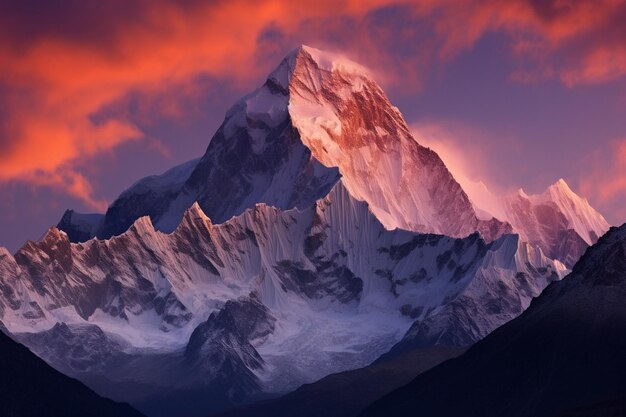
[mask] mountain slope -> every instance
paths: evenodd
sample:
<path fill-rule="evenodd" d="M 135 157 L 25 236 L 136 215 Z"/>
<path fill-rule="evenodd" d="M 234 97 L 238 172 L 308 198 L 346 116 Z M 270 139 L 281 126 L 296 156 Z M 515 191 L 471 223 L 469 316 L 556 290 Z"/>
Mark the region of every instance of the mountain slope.
<path fill-rule="evenodd" d="M 354 200 L 340 181 L 327 196 L 306 209 L 285 211 L 259 204 L 222 224 L 213 224 L 197 204 L 187 211 L 177 229 L 169 235 L 156 231 L 147 216 L 137 220 L 127 232 L 111 239 L 72 244 L 65 233 L 52 228 L 41 242 L 29 242 L 12 257 L 7 251 L 0 255 L 0 314 L 12 333 L 57 368 L 90 384 L 102 392 L 156 414 L 175 402 L 176 392 L 195 390 L 196 405 L 222 407 L 271 393 L 283 393 L 332 373 L 365 366 L 390 349 L 414 323 L 427 323 L 405 341 L 407 349 L 417 342 L 427 346 L 443 342 L 466 346 L 522 312 L 548 283 L 561 277 L 566 269 L 513 235 L 506 235 L 493 242 L 485 242 L 477 233 L 463 239 L 385 229 L 364 202 Z M 465 312 L 456 318 L 449 314 L 450 309 Z M 243 320 L 252 327 L 243 329 L 236 324 Z"/>
<path fill-rule="evenodd" d="M 303 46 L 288 55 L 260 88 L 240 100 L 227 112 L 225 120 L 211 141 L 203 157 L 174 168 L 162 175 L 145 178 L 132 186 L 111 204 L 103 218 L 68 212 L 57 226 L 75 241 L 84 241 L 93 236 L 107 238 L 124 232 L 140 217 L 149 215 L 157 230 L 171 232 L 176 228 L 185 210 L 197 201 L 204 212 L 216 223 L 221 223 L 258 203 L 264 203 L 281 209 L 304 208 L 325 196 L 340 179 L 353 198 L 368 203 L 372 211 L 388 229 L 400 228 L 420 232 L 438 233 L 461 238 L 478 230 L 488 241 L 510 231 L 510 226 L 493 219 L 485 221 L 478 219 L 468 198 L 436 153 L 420 145 L 413 139 L 404 119 L 364 68 L 339 56 Z"/>
<path fill-rule="evenodd" d="M 2 376 L 0 380 L 0 415 L 7 417 L 38 417 L 42 416 L 57 417 L 79 416 L 92 417 L 139 417 L 142 415 L 125 404 L 116 403 L 110 400 L 98 396 L 81 383 L 56 371 L 32 353 L 25 347 L 13 341 L 0 330 L 0 372 Z"/>
<path fill-rule="evenodd" d="M 626 380 L 623 376 L 626 369 L 626 296 L 626 225 L 619 228 L 613 228 L 589 249 L 566 278 L 549 286 L 520 317 L 506 324 L 478 343 L 463 355 L 423 374 L 406 386 L 385 397 L 367 409 L 362 416 L 377 416 L 384 412 L 388 416 L 424 415 L 429 416 L 493 416 L 532 417 L 553 416 L 584 405 L 618 397 L 626 391 Z"/>

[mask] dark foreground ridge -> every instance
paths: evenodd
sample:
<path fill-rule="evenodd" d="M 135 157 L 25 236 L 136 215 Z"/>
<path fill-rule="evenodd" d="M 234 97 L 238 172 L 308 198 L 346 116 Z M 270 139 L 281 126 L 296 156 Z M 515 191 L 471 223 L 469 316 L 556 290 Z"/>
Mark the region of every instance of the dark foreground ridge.
<path fill-rule="evenodd" d="M 311 384 L 304 385 L 295 391 L 279 398 L 232 410 L 214 417 L 315 417 L 319 416 L 330 417 L 353 417 L 374 401 L 407 383 L 418 374 L 462 353 L 465 348 L 436 346 L 432 347 L 416 349 L 385 361 L 375 363 L 364 368 L 333 374 Z"/>
<path fill-rule="evenodd" d="M 52 368 L 22 345 L 13 341 L 0 330 L 0 415 L 4 417 L 139 417 L 143 416 L 127 404 L 117 403 L 111 400 L 100 397 L 80 382 L 74 379 L 65 376 Z"/>
<path fill-rule="evenodd" d="M 612 229 L 589 249 L 566 278 L 549 286 L 520 317 L 502 326 L 477 344 L 461 357 L 449 361 L 419 376 L 406 386 L 397 390 L 368 407 L 362 416 L 495 417 L 624 416 L 623 401 L 610 399 L 623 398 L 626 393 L 626 284 L 626 225 Z"/>

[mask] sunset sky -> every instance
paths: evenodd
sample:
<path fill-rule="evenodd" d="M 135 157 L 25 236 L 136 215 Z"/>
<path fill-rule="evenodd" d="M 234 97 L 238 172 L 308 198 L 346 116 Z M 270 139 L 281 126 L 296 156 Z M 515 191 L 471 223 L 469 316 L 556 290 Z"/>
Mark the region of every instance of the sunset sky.
<path fill-rule="evenodd" d="M 341 53 L 369 67 L 394 104 L 400 108 L 420 142 L 441 151 L 450 168 L 501 192 L 522 187 L 528 192 L 538 192 L 562 177 L 615 225 L 626 222 L 626 0 L 503 0 L 345 1 L 184 1 L 12 0 L 0 2 L 0 244 L 13 251 L 27 239 L 38 239 L 50 225 L 56 224 L 67 207 L 86 212 L 102 211 L 120 192 L 142 176 L 159 173 L 176 164 L 202 155 L 225 113 L 238 97 L 263 83 L 265 77 L 291 49 L 303 44 Z"/>

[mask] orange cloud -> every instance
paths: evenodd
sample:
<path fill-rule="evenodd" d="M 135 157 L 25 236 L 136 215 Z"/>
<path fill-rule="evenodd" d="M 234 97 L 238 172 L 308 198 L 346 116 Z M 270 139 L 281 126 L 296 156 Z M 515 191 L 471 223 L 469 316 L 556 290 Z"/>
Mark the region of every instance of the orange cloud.
<path fill-rule="evenodd" d="M 56 2 L 23 1 L 0 4 L 0 152 L 0 181 L 17 179 L 60 187 L 94 207 L 103 206 L 86 178 L 76 170 L 76 162 L 107 152 L 130 140 L 143 140 L 143 132 L 123 113 L 102 121 L 93 116 L 133 92 L 141 92 L 152 105 L 145 107 L 159 116 L 185 117 L 174 95 L 194 95 L 194 79 L 201 74 L 221 80 L 246 85 L 262 76 L 286 50 L 304 42 L 343 51 L 373 68 L 383 82 L 418 88 L 432 65 L 452 59 L 491 31 L 507 33 L 515 55 L 532 61 L 543 75 L 560 77 L 567 85 L 610 81 L 626 73 L 625 2 L 621 0 L 576 1 L 498 0 L 427 0 L 408 2 L 374 0 L 337 2 L 328 0 L 282 1 L 275 0 L 189 1 L 147 1 L 110 2 L 68 0 L 60 12 Z M 390 19 L 375 12 L 383 8 L 397 11 Z M 561 57 L 559 63 L 550 59 L 553 54 Z M 273 32 L 276 38 L 266 39 Z"/>
<path fill-rule="evenodd" d="M 626 27 L 623 23 L 626 18 L 626 3 L 622 0 L 600 0 L 591 2 L 582 0 L 513 0 L 504 2 L 496 0 L 463 2 L 457 7 L 450 7 L 438 24 L 439 33 L 446 39 L 440 53 L 445 58 L 472 46 L 487 33 L 501 31 L 510 35 L 512 51 L 522 60 L 531 60 L 533 69 L 530 73 L 522 71 L 514 74 L 513 79 L 538 79 L 556 76 L 569 86 L 585 83 L 606 82 L 620 77 L 626 73 Z"/>
<path fill-rule="evenodd" d="M 130 122 L 124 119 L 95 122 L 92 116 L 105 106 L 119 100 L 132 91 L 158 95 L 188 81 L 199 74 L 208 74 L 241 82 L 258 76 L 259 69 L 254 60 L 259 34 L 270 23 L 280 22 L 281 31 L 292 32 L 302 20 L 342 13 L 357 15 L 387 2 L 383 1 L 349 2 L 338 4 L 325 0 L 299 4 L 271 1 L 240 1 L 178 4 L 174 2 L 131 2 L 131 8 L 138 8 L 131 19 L 124 19 L 125 3 L 118 3 L 105 10 L 91 2 L 74 4 L 83 13 L 71 12 L 68 22 L 65 15 L 56 16 L 62 23 L 46 21 L 26 32 L 16 23 L 20 18 L 29 19 L 34 16 L 16 5 L 17 10 L 0 10 L 0 33 L 8 42 L 0 42 L 0 83 L 8 92 L 3 104 L 5 122 L 1 124 L 0 141 L 5 150 L 0 155 L 0 180 L 16 179 L 61 185 L 66 184 L 67 191 L 82 198 L 88 205 L 100 205 L 91 194 L 93 190 L 77 172 L 67 173 L 70 162 L 109 150 L 126 141 L 142 139 L 142 133 Z M 163 100 L 159 110 L 174 118 L 180 113 L 173 100 Z M 93 34 L 82 19 L 93 22 L 96 29 Z M 99 12 L 111 22 L 102 22 L 94 14 Z M 42 176 L 44 172 L 53 180 L 40 182 Z M 39 7 L 38 3 L 26 1 L 33 8 Z M 77 25 L 80 29 L 72 30 L 71 25 Z"/>
<path fill-rule="evenodd" d="M 53 171 L 46 172 L 42 171 L 31 172 L 25 175 L 22 180 L 27 181 L 30 185 L 50 187 L 56 189 L 61 189 L 71 196 L 80 199 L 90 208 L 97 211 L 104 212 L 108 205 L 106 200 L 94 198 L 94 191 L 92 186 L 85 176 L 75 170 L 65 166 L 61 166 Z"/>
<path fill-rule="evenodd" d="M 626 74 L 626 46 L 621 50 L 614 50 L 601 47 L 589 52 L 582 60 L 581 65 L 563 70 L 560 75 L 564 83 L 569 86 L 573 86 L 579 84 L 605 82 L 616 79 Z"/>

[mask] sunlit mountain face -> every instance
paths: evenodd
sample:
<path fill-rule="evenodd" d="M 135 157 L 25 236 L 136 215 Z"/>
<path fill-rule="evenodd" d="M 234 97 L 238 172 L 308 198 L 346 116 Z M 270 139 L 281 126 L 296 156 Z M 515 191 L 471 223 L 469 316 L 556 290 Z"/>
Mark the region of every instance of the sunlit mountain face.
<path fill-rule="evenodd" d="M 623 24 L 626 4 L 619 2 L 515 2 L 370 2 L 358 4 L 158 2 L 120 5 L 19 3 L 0 6 L 2 25 L 0 96 L 0 198 L 0 274 L 1 370 L 17 382 L 2 394 L 5 415 L 144 415 L 149 417 L 426 415 L 433 416 L 591 416 L 623 413 L 620 353 L 625 251 L 619 222 L 623 190 L 620 135 L 624 135 Z M 568 366 L 590 357 L 590 366 Z"/>

